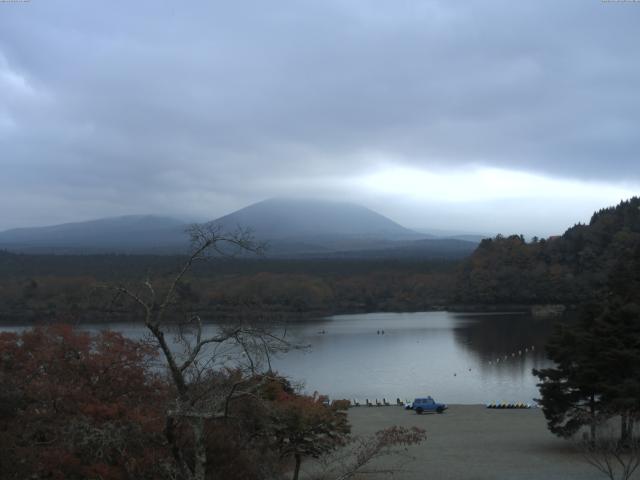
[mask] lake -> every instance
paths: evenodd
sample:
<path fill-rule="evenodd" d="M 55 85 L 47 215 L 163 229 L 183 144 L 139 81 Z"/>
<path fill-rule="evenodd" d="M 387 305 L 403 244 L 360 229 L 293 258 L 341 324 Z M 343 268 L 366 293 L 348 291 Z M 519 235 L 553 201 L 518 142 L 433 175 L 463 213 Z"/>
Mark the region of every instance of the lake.
<path fill-rule="evenodd" d="M 538 395 L 535 378 L 531 373 L 531 369 L 549 366 L 544 354 L 544 344 L 553 327 L 553 321 L 535 319 L 527 315 L 517 314 L 464 314 L 444 312 L 424 312 L 420 313 L 384 313 L 336 316 L 290 327 L 291 334 L 303 343 L 310 343 L 311 349 L 307 352 L 291 352 L 274 363 L 279 370 L 292 378 L 306 380 L 307 390 L 327 393 L 333 398 L 382 399 L 411 398 L 428 394 L 446 403 L 470 404 L 496 401 L 511 402 L 521 401 L 531 403 Z"/>
<path fill-rule="evenodd" d="M 528 315 L 512 313 L 494 314 L 477 314 L 442 312 L 420 312 L 416 313 L 382 313 L 343 315 L 289 324 L 286 331 L 291 341 L 309 345 L 308 349 L 291 351 L 273 360 L 274 368 L 295 382 L 304 382 L 306 392 L 316 391 L 327 394 L 332 398 L 381 399 L 395 400 L 430 395 L 445 403 L 468 404 L 499 402 L 532 402 L 538 395 L 535 378 L 531 373 L 532 369 L 550 366 L 544 355 L 544 344 L 553 327 L 553 320 L 534 319 Z M 85 327 L 90 330 L 109 328 L 120 331 L 132 338 L 140 338 L 145 333 L 144 326 L 127 324 L 105 324 Z M 0 327 L 6 331 L 22 328 Z"/>

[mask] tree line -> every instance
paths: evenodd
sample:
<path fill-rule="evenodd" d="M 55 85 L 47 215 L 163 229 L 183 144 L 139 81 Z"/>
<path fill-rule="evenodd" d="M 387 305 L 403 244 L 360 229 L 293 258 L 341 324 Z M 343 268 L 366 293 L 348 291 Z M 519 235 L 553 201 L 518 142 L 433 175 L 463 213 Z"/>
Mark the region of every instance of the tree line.
<path fill-rule="evenodd" d="M 455 274 L 455 263 L 445 262 L 371 261 L 352 262 L 324 261 L 251 261 L 244 259 L 213 259 L 205 264 L 195 266 L 179 284 L 177 293 L 211 315 L 232 316 L 258 310 L 270 315 L 296 316 L 372 311 L 422 310 L 445 304 L 451 296 Z M 37 262 L 32 256 L 7 254 L 15 264 L 0 277 L 0 321 L 11 322 L 51 318 L 75 323 L 104 321 L 107 310 L 110 318 L 119 313 L 124 321 L 128 320 L 126 311 L 117 312 L 109 309 L 111 300 L 107 286 L 121 281 L 132 282 L 144 275 L 152 275 L 160 285 L 170 282 L 169 259 L 163 258 L 145 268 L 124 267 L 122 276 L 102 271 L 97 258 L 68 257 L 74 268 L 63 268 L 56 258 L 53 267 L 44 268 L 37 274 L 37 267 L 17 268 L 21 262 Z M 114 256 L 109 268 L 117 270 L 121 264 L 141 262 L 140 257 Z M 183 262 L 185 257 L 170 257 L 175 264 Z M 47 255 L 42 262 L 50 261 Z"/>

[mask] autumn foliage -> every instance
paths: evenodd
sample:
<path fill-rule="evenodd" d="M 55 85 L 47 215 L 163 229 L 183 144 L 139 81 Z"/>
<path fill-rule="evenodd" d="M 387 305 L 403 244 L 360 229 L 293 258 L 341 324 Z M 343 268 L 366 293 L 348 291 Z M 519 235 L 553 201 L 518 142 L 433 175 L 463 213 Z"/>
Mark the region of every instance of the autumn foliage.
<path fill-rule="evenodd" d="M 147 344 L 126 339 L 120 334 L 108 331 L 92 335 L 65 324 L 35 328 L 19 333 L 0 333 L 0 449 L 0 477 L 8 479 L 40 478 L 57 479 L 100 479 L 104 480 L 174 478 L 177 471 L 165 434 L 166 411 L 173 393 L 157 361 L 157 349 Z M 294 455 L 315 456 L 340 445 L 349 430 L 344 413 L 325 407 L 318 397 L 308 397 L 297 394 L 287 381 L 275 375 L 255 375 L 246 379 L 239 370 L 211 371 L 203 388 L 222 391 L 231 384 L 255 384 L 256 394 L 230 403 L 227 419 L 207 423 L 208 470 L 229 479 L 267 478 L 287 471 Z M 188 429 L 178 427 L 176 443 L 188 454 L 192 441 Z"/>
<path fill-rule="evenodd" d="M 0 333 L 0 444 L 0 476 L 7 479 L 28 478 L 77 479 L 94 478 L 115 480 L 131 478 L 158 478 L 165 453 L 162 448 L 163 408 L 165 386 L 150 369 L 150 363 L 155 357 L 155 349 L 127 339 L 118 333 L 104 332 L 94 336 L 65 325 L 39 327 L 20 333 Z"/>
<path fill-rule="evenodd" d="M 293 479 L 297 480 L 302 462 L 304 457 L 318 458 L 346 444 L 350 430 L 345 410 L 338 407 L 325 405 L 322 397 L 317 395 L 311 396 L 289 395 L 283 394 L 273 406 L 274 440 L 282 458 L 292 458 L 294 462 L 294 472 Z"/>
<path fill-rule="evenodd" d="M 189 427 L 189 418 L 176 420 L 170 436 L 168 424 L 176 393 L 159 357 L 157 347 L 127 339 L 120 334 L 108 331 L 90 334 L 67 325 L 38 327 L 18 333 L 0 332 L 0 478 L 10 480 L 37 479 L 70 480 L 187 479 L 176 459 L 175 448 L 192 465 L 197 441 Z M 192 386 L 196 397 L 209 396 L 214 403 L 219 396 L 229 398 L 222 416 L 208 418 L 205 423 L 206 478 L 249 479 L 297 478 L 303 459 L 324 457 L 342 448 L 354 457 L 347 478 L 372 459 L 386 453 L 391 446 L 419 443 L 422 433 L 384 431 L 369 439 L 352 439 L 346 413 L 347 403 L 338 401 L 330 405 L 322 395 L 309 396 L 298 393 L 287 380 L 272 372 L 247 374 L 239 369 L 224 369 L 205 371 Z M 224 394 L 234 388 L 247 394 L 234 396 Z"/>

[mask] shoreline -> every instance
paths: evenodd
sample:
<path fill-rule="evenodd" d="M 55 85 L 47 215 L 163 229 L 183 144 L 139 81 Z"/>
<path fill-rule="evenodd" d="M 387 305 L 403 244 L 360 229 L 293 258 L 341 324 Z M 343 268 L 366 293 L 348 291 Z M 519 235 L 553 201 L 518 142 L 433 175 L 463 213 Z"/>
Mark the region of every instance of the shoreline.
<path fill-rule="evenodd" d="M 547 317 L 558 318 L 562 316 L 555 313 L 548 315 L 537 315 L 533 313 L 533 309 L 541 306 L 533 305 L 514 304 L 486 305 L 450 305 L 444 304 L 414 309 L 392 310 L 369 310 L 356 308 L 341 310 L 322 310 L 301 312 L 283 311 L 267 311 L 265 318 L 267 322 L 287 322 L 301 323 L 338 316 L 380 313 L 394 313 L 398 314 L 411 313 L 447 312 L 460 314 L 491 315 L 529 315 L 533 318 L 543 318 Z M 128 319 L 124 316 L 114 315 L 113 320 L 104 320 L 104 318 L 78 319 L 72 322 L 62 320 L 45 315 L 40 315 L 36 310 L 25 314 L 15 315 L 11 312 L 3 311 L 0 315 L 0 326 L 31 326 L 40 324 L 69 323 L 76 325 L 91 325 L 112 323 L 131 324 L 142 323 L 138 320 Z M 246 317 L 246 312 L 235 312 L 224 309 L 206 312 L 217 319 L 203 322 L 211 324 L 222 323 L 238 318 Z"/>

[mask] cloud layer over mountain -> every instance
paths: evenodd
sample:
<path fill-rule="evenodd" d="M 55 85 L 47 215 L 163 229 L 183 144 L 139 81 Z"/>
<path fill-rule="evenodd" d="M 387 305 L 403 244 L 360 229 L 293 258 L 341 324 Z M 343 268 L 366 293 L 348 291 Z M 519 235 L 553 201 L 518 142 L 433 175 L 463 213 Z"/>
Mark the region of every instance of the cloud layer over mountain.
<path fill-rule="evenodd" d="M 521 2 L 499 0 L 374 2 L 370 0 L 191 2 L 90 2 L 33 0 L 27 3 L 0 3 L 0 201 L 4 207 L 0 228 L 141 212 L 185 214 L 209 219 L 267 196 L 305 194 L 362 201 L 406 224 L 442 217 L 437 227 L 455 227 L 470 221 L 456 204 L 456 175 L 468 176 L 481 197 L 470 217 L 485 216 L 470 227 L 481 231 L 520 227 L 514 209 L 501 224 L 487 219 L 496 202 L 511 198 L 525 216 L 562 199 L 499 193 L 509 181 L 483 183 L 487 172 L 533 175 L 546 181 L 583 185 L 585 192 L 607 191 L 569 199 L 554 213 L 558 224 L 637 190 L 639 183 L 640 120 L 639 3 L 578 0 Z M 420 172 L 441 183 L 448 177 L 452 187 L 447 193 L 420 199 L 404 194 L 402 178 L 386 191 L 370 179 L 376 175 L 397 175 L 398 171 Z"/>

